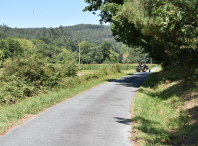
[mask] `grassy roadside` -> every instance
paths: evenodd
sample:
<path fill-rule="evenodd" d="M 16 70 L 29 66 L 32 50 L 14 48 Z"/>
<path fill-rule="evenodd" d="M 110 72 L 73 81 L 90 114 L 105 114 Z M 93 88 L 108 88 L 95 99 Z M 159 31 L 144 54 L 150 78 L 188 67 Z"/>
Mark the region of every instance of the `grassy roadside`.
<path fill-rule="evenodd" d="M 98 71 L 96 70 L 81 70 L 76 73 L 92 73 Z"/>
<path fill-rule="evenodd" d="M 82 70 L 76 73 L 80 74 L 87 74 L 96 72 L 98 70 Z M 132 73 L 137 71 L 135 69 L 131 69 L 129 70 L 120 70 L 124 73 L 130 73 L 131 72 Z"/>
<path fill-rule="evenodd" d="M 177 80 L 177 76 L 165 71 L 152 73 L 145 81 L 139 89 L 133 103 L 132 108 L 132 129 L 133 133 L 132 140 L 136 142 L 136 145 L 194 145 L 198 145 L 198 99 L 197 88 L 187 84 L 182 80 Z"/>
<path fill-rule="evenodd" d="M 109 66 L 109 64 L 81 64 L 80 68 L 82 68 L 80 69 L 85 71 L 88 70 L 97 70 L 99 68 L 108 68 Z M 137 63 L 131 63 L 133 64 L 129 63 L 123 64 L 119 63 L 121 71 L 122 70 L 133 70 L 131 69 L 135 70 L 136 68 Z M 154 67 L 156 67 L 159 65 L 157 64 L 151 64 L 153 65 L 147 64 L 150 68 L 150 66 Z M 110 66 L 114 65 L 116 64 L 110 64 Z"/>
<path fill-rule="evenodd" d="M 0 74 L 3 74 L 3 68 L 0 68 Z"/>
<path fill-rule="evenodd" d="M 111 75 L 107 75 L 101 78 L 87 81 L 74 87 L 65 89 L 62 89 L 56 92 L 51 92 L 47 94 L 44 94 L 39 96 L 28 98 L 11 106 L 1 106 L 0 109 L 0 134 L 2 134 L 9 130 L 8 129 L 14 125 L 18 125 L 17 124 L 20 119 L 25 117 L 25 115 L 30 114 L 36 114 L 41 111 L 43 111 L 48 108 L 61 102 L 76 95 L 93 87 L 102 83 L 112 80 L 120 78 L 127 75 L 128 74 L 120 73 L 119 73 Z"/>

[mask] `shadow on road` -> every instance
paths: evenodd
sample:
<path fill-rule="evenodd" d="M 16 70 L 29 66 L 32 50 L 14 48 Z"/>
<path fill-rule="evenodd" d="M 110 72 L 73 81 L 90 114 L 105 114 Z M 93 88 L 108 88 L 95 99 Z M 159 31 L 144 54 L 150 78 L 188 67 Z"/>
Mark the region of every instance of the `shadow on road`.
<path fill-rule="evenodd" d="M 121 118 L 117 117 L 113 117 L 119 121 L 115 121 L 122 124 L 131 125 L 132 120 L 130 119 Z"/>
<path fill-rule="evenodd" d="M 113 82 L 118 83 L 115 85 L 122 85 L 128 87 L 133 87 L 137 88 L 141 86 L 140 85 L 144 82 L 143 81 L 151 74 L 147 72 L 142 73 L 141 71 L 141 73 L 137 73 L 123 78 L 117 80 L 113 79 L 107 80 L 109 82 Z"/>

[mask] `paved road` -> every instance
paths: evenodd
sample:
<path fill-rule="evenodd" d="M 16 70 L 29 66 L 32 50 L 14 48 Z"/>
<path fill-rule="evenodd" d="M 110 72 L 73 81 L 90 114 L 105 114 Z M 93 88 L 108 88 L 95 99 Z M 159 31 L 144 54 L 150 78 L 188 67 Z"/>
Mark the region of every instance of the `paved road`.
<path fill-rule="evenodd" d="M 37 116 L 37 117 L 14 129 L 5 135 L 0 137 L 0 146 L 129 146 L 134 144 L 129 139 L 131 131 L 131 123 L 130 119 L 131 115 L 130 111 L 130 107 L 137 90 L 140 85 L 144 80 L 150 73 L 146 72 L 147 73 L 139 73 L 114 81 L 103 84 L 91 89 L 49 109 L 45 112 Z"/>

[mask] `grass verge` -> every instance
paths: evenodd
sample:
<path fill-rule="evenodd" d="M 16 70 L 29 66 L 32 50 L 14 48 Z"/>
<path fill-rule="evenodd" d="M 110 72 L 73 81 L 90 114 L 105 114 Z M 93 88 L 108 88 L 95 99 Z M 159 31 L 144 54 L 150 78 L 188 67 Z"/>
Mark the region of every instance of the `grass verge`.
<path fill-rule="evenodd" d="M 3 74 L 3 68 L 0 68 L 0 74 Z"/>
<path fill-rule="evenodd" d="M 98 70 L 80 70 L 82 71 L 78 71 L 77 74 L 83 74 L 81 75 L 93 73 L 97 71 Z"/>
<path fill-rule="evenodd" d="M 56 92 L 51 92 L 45 95 L 45 94 L 39 96 L 28 98 L 22 101 L 17 103 L 10 106 L 1 106 L 0 109 L 0 134 L 4 134 L 6 132 L 13 126 L 19 124 L 18 121 L 23 118 L 28 114 L 37 114 L 37 113 L 57 104 L 82 92 L 87 90 L 95 86 L 105 82 L 120 78 L 124 76 L 126 76 L 126 74 L 120 73 L 116 73 L 118 74 L 108 75 L 98 79 L 91 80 L 75 86 L 75 87 L 64 89 L 62 89 Z"/>
<path fill-rule="evenodd" d="M 132 129 L 133 133 L 132 140 L 136 142 L 136 145 L 184 145 L 198 145 L 198 99 L 197 88 L 187 84 L 182 80 L 177 80 L 177 76 L 170 73 L 166 71 L 152 73 L 145 81 L 139 89 L 133 103 L 132 108 Z"/>

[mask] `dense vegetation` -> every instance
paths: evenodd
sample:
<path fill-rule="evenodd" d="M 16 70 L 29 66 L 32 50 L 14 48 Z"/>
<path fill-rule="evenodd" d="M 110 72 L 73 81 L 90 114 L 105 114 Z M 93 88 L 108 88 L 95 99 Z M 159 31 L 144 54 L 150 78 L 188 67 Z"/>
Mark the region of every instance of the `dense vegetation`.
<path fill-rule="evenodd" d="M 64 87 L 68 86 L 64 82 L 65 78 L 74 78 L 79 67 L 78 68 L 79 51 L 80 49 L 80 64 L 113 64 L 120 62 L 121 63 L 135 63 L 142 59 L 148 61 L 148 54 L 139 54 L 143 48 L 139 47 L 137 52 L 135 47 L 128 47 L 121 43 L 117 43 L 111 33 L 110 26 L 94 25 L 78 25 L 70 27 L 66 27 L 60 26 L 57 28 L 11 28 L 3 24 L 4 25 L 0 25 L 0 66 L 3 70 L 0 76 L 0 84 L 2 88 L 0 90 L 0 104 L 13 104 L 28 97 L 37 95 L 43 92 L 52 91 L 60 87 Z M 126 65 L 121 67 L 124 69 L 131 69 L 135 66 Z M 97 66 L 97 70 L 102 67 L 104 73 L 108 66 L 107 67 Z M 113 70 L 114 65 L 110 66 Z"/>
<path fill-rule="evenodd" d="M 3 65 L 3 73 L 0 77 L 1 82 L 0 83 L 0 104 L 13 104 L 28 97 L 34 96 L 39 94 L 42 92 L 53 91 L 60 88 L 64 88 L 69 87 L 73 84 L 77 84 L 82 82 L 76 75 L 78 68 L 75 58 L 70 51 L 64 49 L 56 48 L 51 52 L 51 56 L 39 48 L 43 45 L 46 47 L 50 47 L 41 41 L 37 40 L 30 41 L 30 40 L 16 38 L 14 39 L 8 38 L 5 40 L 0 40 L 0 47 L 2 55 L 1 62 L 2 67 Z M 96 79 L 107 74 L 120 72 L 120 68 L 119 65 L 111 65 L 111 68 L 103 68 L 98 70 L 100 71 L 92 75 L 86 76 L 85 74 L 85 80 Z M 34 45 L 35 41 L 38 45 Z"/>
<path fill-rule="evenodd" d="M 85 24 L 81 24 L 73 26 L 61 26 L 54 28 L 44 28 L 46 27 L 40 28 L 10 28 L 10 27 L 3 24 L 4 25 L 0 25 L 0 37 L 5 39 L 7 35 L 8 36 L 9 36 L 28 39 L 38 39 L 38 38 L 42 40 L 47 44 L 51 44 L 53 40 L 54 41 L 61 44 L 58 45 L 60 46 L 64 45 L 62 43 L 72 44 L 81 41 L 87 41 L 93 44 L 99 45 L 104 41 L 108 41 L 114 45 L 114 46 L 118 45 L 117 48 L 118 50 L 122 44 L 121 43 L 117 43 L 114 39 L 111 31 L 110 26 L 97 25 Z"/>
<path fill-rule="evenodd" d="M 79 25 L 66 27 L 60 26 L 56 28 L 25 28 L 27 29 L 19 28 L 11 28 L 5 25 L 0 25 L 0 39 L 5 39 L 8 37 L 22 38 L 30 40 L 37 46 L 38 52 L 42 53 L 49 57 L 52 60 L 56 59 L 51 56 L 56 56 L 62 49 L 66 49 L 71 52 L 73 52 L 74 58 L 78 61 L 78 53 L 80 47 L 81 55 L 81 63 L 87 63 L 85 64 L 96 63 L 113 63 L 117 62 L 124 63 L 135 63 L 143 58 L 146 62 L 149 59 L 147 54 L 140 54 L 141 50 L 140 47 L 137 51 L 136 46 L 132 48 L 125 46 L 121 43 L 116 42 L 112 34 L 110 26 L 96 25 L 84 24 Z"/>
<path fill-rule="evenodd" d="M 173 69 L 175 73 L 179 73 L 181 78 L 196 80 L 198 79 L 197 72 L 196 70 L 198 65 L 197 36 L 198 22 L 198 4 L 197 0 L 152 0 L 147 1 L 143 0 L 104 0 L 106 1 L 98 0 L 84 0 L 89 6 L 85 7 L 84 11 L 95 11 L 99 9 L 101 10 L 100 17 L 101 15 L 101 22 L 109 22 L 111 23 L 113 35 L 117 41 L 122 42 L 127 45 L 131 47 L 138 46 L 142 47 L 144 52 L 148 53 L 149 56 L 157 61 L 162 62 L 163 67 L 166 68 Z"/>
<path fill-rule="evenodd" d="M 159 73 L 152 74 L 139 90 L 134 101 L 133 108 L 133 130 L 134 134 L 132 138 L 136 143 L 138 145 L 197 145 L 198 135 L 197 137 L 198 120 L 197 97 L 198 75 L 198 20 L 198 0 L 103 0 L 84 0 L 89 5 L 84 8 L 84 11 L 93 11 L 101 10 L 101 23 L 108 22 L 111 24 L 111 29 L 114 37 L 117 41 L 125 44 L 131 48 L 140 49 L 156 61 L 162 63 L 163 71 Z"/>
<path fill-rule="evenodd" d="M 41 92 L 39 91 L 51 90 L 58 85 L 62 78 L 73 76 L 76 76 L 77 67 L 75 63 L 76 63 L 75 59 L 72 57 L 71 52 L 64 49 L 62 50 L 58 49 L 51 53 L 56 54 L 56 58 L 55 62 L 50 59 L 46 54 L 42 52 L 39 46 L 33 44 L 33 42 L 29 40 L 16 38 L 14 39 L 8 38 L 0 41 L 1 60 L 1 65 L 3 68 L 3 73 L 0 77 L 1 82 L 0 83 L 1 86 L 0 91 L 0 104 L 12 104 L 19 100 L 32 96 L 37 95 Z"/>

